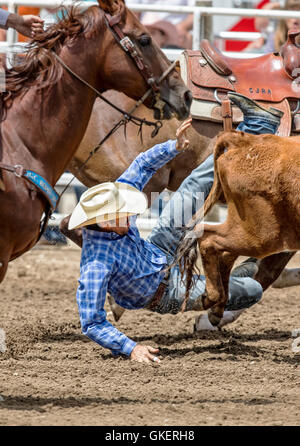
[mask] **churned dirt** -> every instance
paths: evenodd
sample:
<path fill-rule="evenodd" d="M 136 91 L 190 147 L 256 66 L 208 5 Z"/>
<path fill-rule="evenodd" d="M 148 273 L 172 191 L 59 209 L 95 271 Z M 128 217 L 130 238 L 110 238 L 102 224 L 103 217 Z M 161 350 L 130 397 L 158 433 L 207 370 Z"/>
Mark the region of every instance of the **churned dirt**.
<path fill-rule="evenodd" d="M 6 333 L 6 351 L 0 355 L 0 425 L 26 426 L 65 425 L 163 425 L 300 425 L 300 385 L 299 368 L 300 354 L 292 351 L 292 331 L 300 327 L 300 288 L 271 289 L 266 292 L 261 302 L 248 311 L 235 323 L 222 332 L 193 334 L 194 312 L 174 316 L 170 315 L 161 316 L 143 310 L 126 312 L 116 326 L 138 342 L 160 347 L 161 365 L 144 365 L 121 358 L 115 359 L 106 351 L 81 334 L 75 296 L 79 271 L 80 249 L 67 247 L 57 248 L 40 246 L 11 263 L 7 276 L 1 285 L 0 302 L 0 328 Z M 300 267 L 300 255 L 289 264 Z"/>

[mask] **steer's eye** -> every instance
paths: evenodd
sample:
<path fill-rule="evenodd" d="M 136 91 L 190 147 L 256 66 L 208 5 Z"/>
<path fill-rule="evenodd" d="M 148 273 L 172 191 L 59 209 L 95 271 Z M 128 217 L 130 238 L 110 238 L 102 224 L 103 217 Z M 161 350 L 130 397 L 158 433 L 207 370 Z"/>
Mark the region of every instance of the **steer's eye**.
<path fill-rule="evenodd" d="M 139 42 L 141 46 L 146 47 L 144 46 L 149 46 L 151 43 L 151 37 L 147 35 L 143 35 L 139 38 Z"/>

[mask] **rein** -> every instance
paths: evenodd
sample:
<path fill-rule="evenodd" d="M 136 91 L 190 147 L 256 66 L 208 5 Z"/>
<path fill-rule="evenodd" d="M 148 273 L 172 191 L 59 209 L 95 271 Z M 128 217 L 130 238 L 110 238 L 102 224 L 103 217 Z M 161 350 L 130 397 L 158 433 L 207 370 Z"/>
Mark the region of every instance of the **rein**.
<path fill-rule="evenodd" d="M 65 69 L 76 78 L 96 93 L 96 95 L 113 108 L 122 114 L 127 122 L 132 120 L 135 124 L 137 123 L 155 127 L 154 132 L 154 136 L 157 134 L 162 125 L 160 121 L 153 122 L 133 116 L 132 114 L 135 109 L 148 98 L 152 91 L 151 89 L 147 90 L 143 97 L 137 102 L 132 111 L 128 112 L 124 111 L 104 97 L 98 90 L 82 78 L 77 74 L 67 65 L 64 62 L 57 54 L 53 52 L 54 56 Z"/>

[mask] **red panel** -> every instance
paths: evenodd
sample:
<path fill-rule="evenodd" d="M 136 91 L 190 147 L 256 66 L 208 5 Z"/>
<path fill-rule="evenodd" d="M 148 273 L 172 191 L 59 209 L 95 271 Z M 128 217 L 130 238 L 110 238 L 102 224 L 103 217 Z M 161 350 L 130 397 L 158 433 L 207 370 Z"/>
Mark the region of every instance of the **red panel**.
<path fill-rule="evenodd" d="M 255 32 L 256 30 L 254 24 L 254 18 L 244 18 L 239 21 L 232 27 L 227 31 L 248 32 Z M 225 45 L 224 47 L 226 51 L 241 51 L 251 42 L 247 41 L 233 41 L 227 40 L 225 41 Z M 269 0 L 262 0 L 256 7 L 255 9 L 261 9 L 265 4 L 269 3 Z"/>

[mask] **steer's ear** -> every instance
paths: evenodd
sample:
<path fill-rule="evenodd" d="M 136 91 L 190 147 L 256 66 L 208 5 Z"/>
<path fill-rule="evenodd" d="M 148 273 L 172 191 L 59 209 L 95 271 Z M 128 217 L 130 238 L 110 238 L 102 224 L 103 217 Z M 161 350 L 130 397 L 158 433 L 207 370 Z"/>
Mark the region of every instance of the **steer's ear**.
<path fill-rule="evenodd" d="M 99 5 L 103 10 L 111 15 L 114 15 L 119 13 L 122 12 L 125 6 L 124 0 L 98 0 Z"/>

